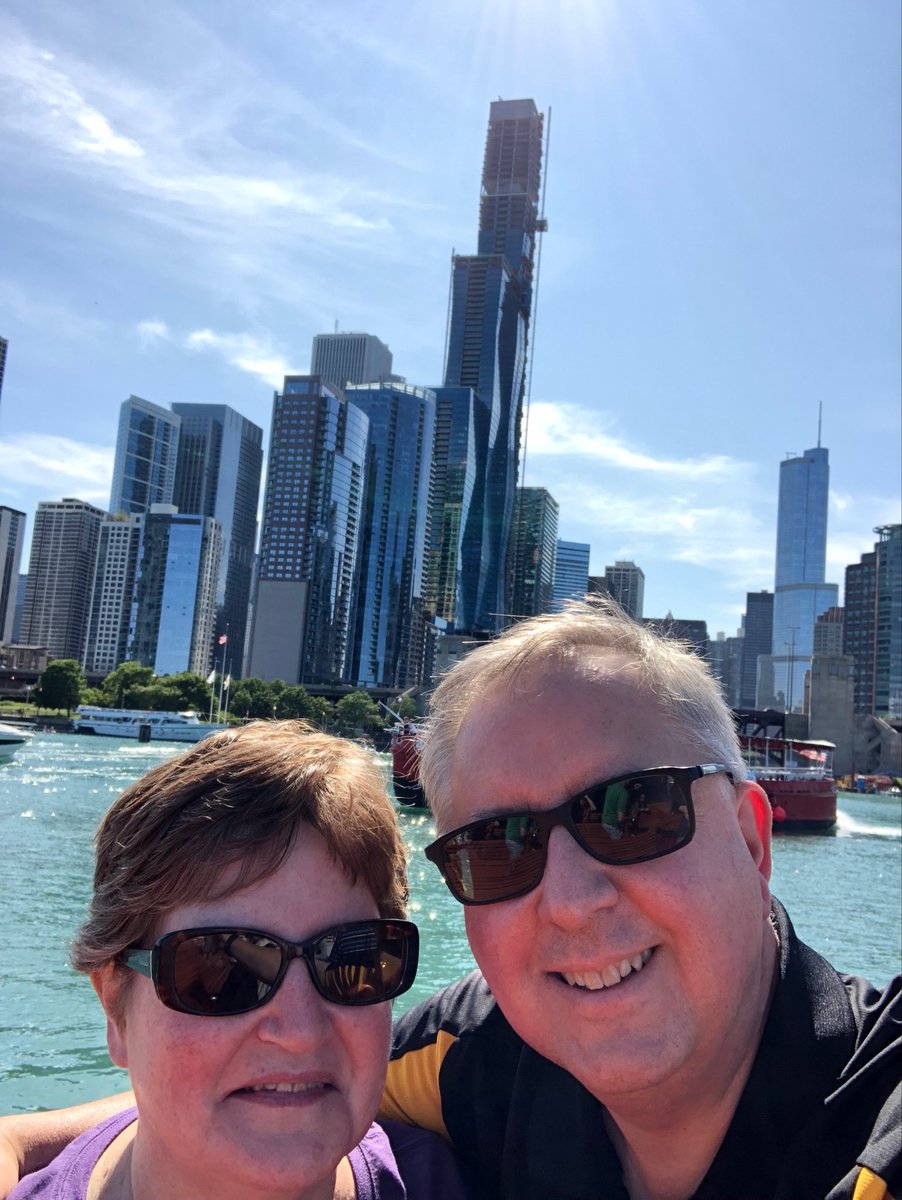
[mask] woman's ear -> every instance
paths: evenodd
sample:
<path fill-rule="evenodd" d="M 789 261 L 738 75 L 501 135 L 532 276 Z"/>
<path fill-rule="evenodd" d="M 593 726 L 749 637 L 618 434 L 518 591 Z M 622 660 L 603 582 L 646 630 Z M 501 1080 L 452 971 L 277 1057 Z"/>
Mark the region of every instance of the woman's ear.
<path fill-rule="evenodd" d="M 90 973 L 90 979 L 106 1015 L 108 1053 L 113 1063 L 118 1066 L 127 1069 L 128 1063 L 124 1001 L 125 1000 L 122 973 L 115 964 L 110 963 Z"/>

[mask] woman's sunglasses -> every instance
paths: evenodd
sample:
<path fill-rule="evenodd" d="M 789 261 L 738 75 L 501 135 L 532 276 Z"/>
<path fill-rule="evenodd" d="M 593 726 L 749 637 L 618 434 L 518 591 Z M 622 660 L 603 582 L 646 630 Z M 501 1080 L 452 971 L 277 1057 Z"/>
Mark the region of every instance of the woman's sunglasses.
<path fill-rule="evenodd" d="M 690 785 L 700 777 L 721 773 L 733 777 L 728 767 L 716 763 L 689 767 L 655 767 L 594 784 L 547 811 L 508 812 L 476 820 L 441 837 L 426 848 L 426 856 L 437 865 L 456 900 L 467 905 L 488 904 L 521 896 L 538 887 L 545 869 L 549 837 L 554 826 L 563 825 L 583 850 L 596 860 L 611 865 L 631 865 L 657 859 L 688 845 L 696 827 Z"/>
<path fill-rule="evenodd" d="M 293 958 L 303 958 L 316 991 L 328 1002 L 349 1006 L 365 1006 L 393 999 L 411 987 L 417 970 L 419 941 L 417 927 L 409 921 L 377 919 L 338 925 L 298 944 L 258 930 L 229 927 L 198 928 L 171 932 L 160 938 L 151 949 L 127 949 L 118 956 L 118 962 L 152 979 L 157 996 L 163 1004 L 175 1011 L 200 1016 L 231 1016 L 249 1012 L 267 1003 L 278 989 Z"/>

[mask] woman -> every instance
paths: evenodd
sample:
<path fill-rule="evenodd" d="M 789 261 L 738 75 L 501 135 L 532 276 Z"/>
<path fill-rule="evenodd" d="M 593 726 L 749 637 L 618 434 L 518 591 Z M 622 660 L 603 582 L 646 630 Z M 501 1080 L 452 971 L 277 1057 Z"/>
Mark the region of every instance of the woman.
<path fill-rule="evenodd" d="M 97 832 L 94 891 L 87 920 L 75 939 L 72 964 L 89 975 L 106 1013 L 109 1055 L 130 1073 L 137 1106 L 90 1129 L 43 1171 L 24 1179 L 12 1196 L 88 1200 L 201 1199 L 383 1200 L 422 1197 L 457 1200 L 464 1195 L 448 1149 L 420 1130 L 372 1124 L 383 1088 L 388 1054 L 392 999 L 413 983 L 418 947 L 416 928 L 403 919 L 407 894 L 403 844 L 378 770 L 362 749 L 294 723 L 260 723 L 213 736 L 144 776 L 115 802 Z"/>

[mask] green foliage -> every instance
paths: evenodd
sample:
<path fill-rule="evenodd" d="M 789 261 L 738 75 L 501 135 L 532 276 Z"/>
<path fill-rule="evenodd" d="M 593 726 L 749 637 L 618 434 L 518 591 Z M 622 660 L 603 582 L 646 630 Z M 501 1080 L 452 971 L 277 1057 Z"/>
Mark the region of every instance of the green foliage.
<path fill-rule="evenodd" d="M 240 681 L 232 687 L 229 700 L 229 707 L 232 714 L 240 718 L 271 718 L 275 715 L 276 697 L 273 687 L 269 682 L 255 678 L 247 678 Z M 284 683 L 281 691 L 285 690 Z"/>
<path fill-rule="evenodd" d="M 79 704 L 82 690 L 86 685 L 86 678 L 80 663 L 72 659 L 60 659 L 49 663 L 39 679 L 35 695 L 36 702 L 43 707 L 55 709 L 65 708 L 70 716 L 72 708 Z"/>
<path fill-rule="evenodd" d="M 104 678 L 100 690 L 100 704 L 105 707 L 142 709 L 160 711 L 175 711 L 194 710 L 204 714 L 208 711 L 211 697 L 211 688 L 201 676 L 188 672 L 156 677 L 151 668 L 136 662 L 125 662 Z"/>
<path fill-rule="evenodd" d="M 104 699 L 102 691 L 98 688 L 87 687 L 82 690 L 80 700 L 81 704 L 95 707 L 104 705 Z"/>
<path fill-rule="evenodd" d="M 365 691 L 356 691 L 341 698 L 335 705 L 335 718 L 340 732 L 344 734 L 352 734 L 358 731 L 382 728 L 383 724 L 378 707 Z"/>
<path fill-rule="evenodd" d="M 414 700 L 409 696 L 406 695 L 401 697 L 399 703 L 395 706 L 393 706 L 403 720 L 413 720 L 417 715 L 417 709 Z"/>
<path fill-rule="evenodd" d="M 135 694 L 137 690 L 151 685 L 153 678 L 153 670 L 133 660 L 122 664 L 104 678 L 100 689 L 103 696 L 102 706 L 116 708 L 143 708 L 147 706 L 136 701 Z"/>

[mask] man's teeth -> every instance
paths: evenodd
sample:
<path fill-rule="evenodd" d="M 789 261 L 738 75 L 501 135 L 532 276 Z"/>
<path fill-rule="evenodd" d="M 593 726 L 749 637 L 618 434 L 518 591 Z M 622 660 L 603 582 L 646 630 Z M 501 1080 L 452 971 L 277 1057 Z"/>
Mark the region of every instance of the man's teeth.
<path fill-rule="evenodd" d="M 618 964 L 610 964 L 604 967 L 601 972 L 596 971 L 588 972 L 563 972 L 563 978 L 571 986 L 577 986 L 593 990 L 615 986 L 630 973 L 640 971 L 648 961 L 652 954 L 652 949 L 647 949 L 629 959 L 624 959 Z"/>
<path fill-rule="evenodd" d="M 265 1083 L 244 1089 L 249 1092 L 273 1092 L 297 1094 L 312 1090 L 322 1089 L 324 1085 L 319 1083 L 293 1083 L 285 1082 L 283 1083 Z"/>

